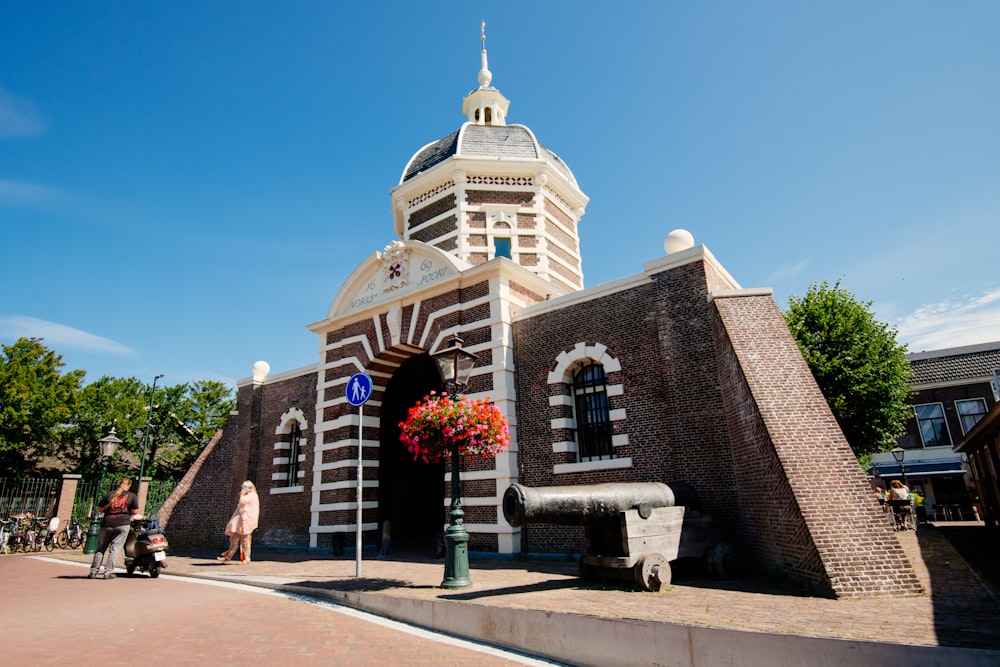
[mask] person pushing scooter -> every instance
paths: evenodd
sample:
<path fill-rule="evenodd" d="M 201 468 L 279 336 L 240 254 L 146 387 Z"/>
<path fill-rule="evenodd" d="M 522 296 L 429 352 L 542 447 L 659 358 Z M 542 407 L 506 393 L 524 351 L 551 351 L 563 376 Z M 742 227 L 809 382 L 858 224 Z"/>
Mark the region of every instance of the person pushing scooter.
<path fill-rule="evenodd" d="M 131 517 L 139 513 L 138 497 L 130 491 L 131 479 L 122 478 L 116 489 L 108 493 L 98 506 L 98 512 L 103 513 L 99 537 L 99 544 L 90 568 L 89 578 L 95 579 L 104 562 L 104 579 L 115 579 L 115 563 L 129 532 Z M 107 552 L 107 561 L 103 561 Z"/>

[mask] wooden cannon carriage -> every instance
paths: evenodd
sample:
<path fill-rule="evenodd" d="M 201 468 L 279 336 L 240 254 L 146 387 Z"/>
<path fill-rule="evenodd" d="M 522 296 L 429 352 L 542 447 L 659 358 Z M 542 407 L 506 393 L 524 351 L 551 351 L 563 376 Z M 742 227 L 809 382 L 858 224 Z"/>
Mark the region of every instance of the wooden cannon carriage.
<path fill-rule="evenodd" d="M 713 527 L 710 517 L 699 512 L 700 502 L 695 491 L 684 483 L 614 483 L 572 486 L 532 487 L 514 484 L 504 493 L 503 506 L 505 518 L 514 527 L 529 524 L 546 524 L 584 526 L 587 551 L 581 556 L 580 571 L 583 578 L 604 577 L 632 580 L 640 589 L 657 592 L 670 583 L 672 575 L 670 563 L 680 558 L 703 558 L 711 575 L 723 578 L 730 576 L 733 560 L 733 550 Z"/>

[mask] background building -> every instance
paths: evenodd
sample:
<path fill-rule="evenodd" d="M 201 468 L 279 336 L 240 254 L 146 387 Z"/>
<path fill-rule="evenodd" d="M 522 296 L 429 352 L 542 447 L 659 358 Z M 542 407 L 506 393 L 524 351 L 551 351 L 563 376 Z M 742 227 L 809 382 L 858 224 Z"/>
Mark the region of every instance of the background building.
<path fill-rule="evenodd" d="M 1000 341 L 976 345 L 921 352 L 908 355 L 913 371 L 913 417 L 907 425 L 907 433 L 898 439 L 898 446 L 904 450 L 902 467 L 888 451 L 873 456 L 872 474 L 885 479 L 901 478 L 904 474 L 911 489 L 923 496 L 927 518 L 937 520 L 970 520 L 974 518 L 972 499 L 969 489 L 971 478 L 966 452 L 954 449 L 998 401 L 997 377 L 1000 372 Z"/>

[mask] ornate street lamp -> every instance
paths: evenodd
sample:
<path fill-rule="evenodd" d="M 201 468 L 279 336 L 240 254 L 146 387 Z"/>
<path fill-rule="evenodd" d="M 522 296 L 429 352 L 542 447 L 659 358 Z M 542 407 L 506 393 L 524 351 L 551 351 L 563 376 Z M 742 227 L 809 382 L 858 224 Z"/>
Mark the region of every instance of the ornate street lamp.
<path fill-rule="evenodd" d="M 91 519 L 83 554 L 92 554 L 96 552 L 99 538 L 99 523 L 97 519 L 98 508 L 101 498 L 101 491 L 108 466 L 108 462 L 122 441 L 116 436 L 114 427 L 112 427 L 107 436 L 99 440 L 100 452 L 102 460 L 102 468 L 101 473 L 95 494 Z"/>
<path fill-rule="evenodd" d="M 459 445 L 455 442 L 451 449 L 451 502 L 449 514 L 450 522 L 444 536 L 446 550 L 445 557 L 445 575 L 441 586 L 445 588 L 462 588 L 472 584 L 469 574 L 468 547 L 469 535 L 464 525 L 464 512 L 461 502 Z M 440 350 L 431 356 L 437 364 L 443 382 L 453 396 L 458 397 L 467 389 L 469 377 L 478 356 L 463 349 L 461 339 L 455 334 L 450 341 L 450 347 Z"/>
<path fill-rule="evenodd" d="M 903 484 L 907 486 L 907 479 L 906 481 L 904 460 L 906 451 L 902 448 L 897 446 L 891 450 L 892 456 L 900 467 L 901 475 Z"/>
<path fill-rule="evenodd" d="M 154 379 L 150 392 L 149 401 L 149 408 L 147 418 L 147 423 L 143 440 L 143 451 L 141 459 L 138 479 L 136 493 L 140 492 L 144 471 L 145 461 L 149 439 L 150 429 L 153 410 L 153 402 L 155 394 L 156 384 L 158 380 L 164 377 L 164 374 L 158 374 Z"/>

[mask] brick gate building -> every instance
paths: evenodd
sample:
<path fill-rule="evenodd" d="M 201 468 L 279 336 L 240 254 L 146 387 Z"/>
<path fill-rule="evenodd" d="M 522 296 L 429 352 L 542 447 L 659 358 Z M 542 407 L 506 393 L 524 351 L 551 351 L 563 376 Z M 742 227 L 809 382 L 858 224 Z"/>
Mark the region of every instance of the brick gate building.
<path fill-rule="evenodd" d="M 507 415 L 513 446 L 494 460 L 471 460 L 462 471 L 462 498 L 472 551 L 507 553 L 577 551 L 582 531 L 510 527 L 503 518 L 500 498 L 511 483 L 542 485 L 624 481 L 681 481 L 695 487 L 704 505 L 755 570 L 782 574 L 821 594 L 841 596 L 916 594 L 920 587 L 768 290 L 743 289 L 706 248 L 680 229 L 666 237 L 666 256 L 646 262 L 636 274 L 585 290 L 577 227 L 588 201 L 570 169 L 523 125 L 507 124 L 508 100 L 492 86 L 484 47 L 478 87 L 463 99 L 465 121 L 457 131 L 416 151 L 392 191 L 395 240 L 363 261 L 343 285 L 324 318 L 308 326 L 319 339 L 316 365 L 271 376 L 264 361 L 238 386 L 237 409 L 163 507 L 174 545 L 218 545 L 241 480 L 254 479 L 261 496 L 261 523 L 254 540 L 259 545 L 339 549 L 355 535 L 359 410 L 347 405 L 346 380 L 362 370 L 374 380 L 373 398 L 362 408 L 363 540 L 374 547 L 388 521 L 394 548 L 432 550 L 446 523 L 450 474 L 446 466 L 415 463 L 398 440 L 398 424 L 416 401 L 442 385 L 431 357 L 455 333 L 478 358 L 467 390 L 472 397 L 488 397 Z"/>

